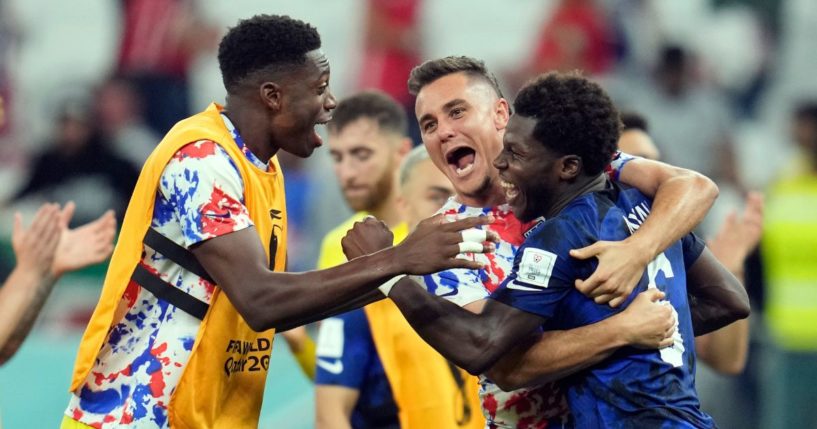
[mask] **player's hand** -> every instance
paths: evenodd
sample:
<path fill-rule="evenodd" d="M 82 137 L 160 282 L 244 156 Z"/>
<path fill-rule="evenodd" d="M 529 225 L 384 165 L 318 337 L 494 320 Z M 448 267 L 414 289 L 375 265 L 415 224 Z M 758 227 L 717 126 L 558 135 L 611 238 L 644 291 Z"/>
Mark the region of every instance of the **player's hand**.
<path fill-rule="evenodd" d="M 492 252 L 499 237 L 494 233 L 485 229 L 476 229 L 477 227 L 490 224 L 494 221 L 493 215 L 472 217 L 451 222 L 445 219 L 444 215 L 438 214 L 419 223 L 416 229 L 400 244 L 396 248 L 398 255 L 398 261 L 404 265 L 406 274 L 422 275 L 454 268 L 479 269 L 484 267 L 481 262 L 457 256 L 461 254 Z"/>
<path fill-rule="evenodd" d="M 12 245 L 16 258 L 16 269 L 31 273 L 44 278 L 50 274 L 54 257 L 63 227 L 60 218 L 60 210 L 58 204 L 44 204 L 37 212 L 29 228 L 23 228 L 21 213 L 15 214 L 12 236 Z"/>
<path fill-rule="evenodd" d="M 594 299 L 595 303 L 602 304 L 608 303 L 612 307 L 617 307 L 630 295 L 641 278 L 646 267 L 651 259 L 649 254 L 628 240 L 622 241 L 599 241 L 589 246 L 579 249 L 574 249 L 569 252 L 572 257 L 582 260 L 596 257 L 599 262 L 597 267 L 593 274 L 585 280 L 577 279 L 574 286 L 584 295 Z"/>
<path fill-rule="evenodd" d="M 714 256 L 728 269 L 735 274 L 743 271 L 744 262 L 747 256 L 757 245 L 762 235 L 763 209 L 764 203 L 762 194 L 757 192 L 750 192 L 747 197 L 745 209 L 739 218 L 735 212 L 730 212 L 720 230 L 707 244 Z"/>
<path fill-rule="evenodd" d="M 367 255 L 392 246 L 393 242 L 393 234 L 385 224 L 381 221 L 372 216 L 368 216 L 362 220 L 355 222 L 352 228 L 348 231 L 341 241 L 343 252 L 349 261 L 360 256 Z"/>
<path fill-rule="evenodd" d="M 628 344 L 635 347 L 649 349 L 655 349 L 667 347 L 673 344 L 673 336 L 675 332 L 676 322 L 675 313 L 667 301 L 661 301 L 666 295 L 657 289 L 650 289 L 637 295 L 627 308 L 623 312 L 616 316 L 621 324 L 619 331 L 624 337 Z"/>
<path fill-rule="evenodd" d="M 113 249 L 113 241 L 116 231 L 116 221 L 113 211 L 109 210 L 97 219 L 93 221 L 74 229 L 64 229 L 61 236 L 52 267 L 52 273 L 58 277 L 66 272 L 77 270 L 103 261 L 110 255 Z M 61 220 L 63 225 L 67 225 L 74 212 L 74 204 L 70 201 L 61 212 Z"/>

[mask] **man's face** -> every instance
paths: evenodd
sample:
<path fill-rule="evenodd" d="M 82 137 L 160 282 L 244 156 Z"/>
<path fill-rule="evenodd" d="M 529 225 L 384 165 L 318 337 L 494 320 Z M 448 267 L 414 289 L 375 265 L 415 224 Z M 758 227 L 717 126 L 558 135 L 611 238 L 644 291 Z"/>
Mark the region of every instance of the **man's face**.
<path fill-rule="evenodd" d="M 454 189 L 449 180 L 433 163 L 430 159 L 420 161 L 414 165 L 406 181 L 401 188 L 401 197 L 404 207 L 408 224 L 413 227 L 422 220 L 431 216 L 444 205 L 448 198 L 454 195 Z"/>
<path fill-rule="evenodd" d="M 328 61 L 321 50 L 316 50 L 308 53 L 306 63 L 295 70 L 281 82 L 281 90 L 280 109 L 272 121 L 272 132 L 273 140 L 278 143 L 280 148 L 294 155 L 305 158 L 311 155 L 315 148 L 322 145 L 322 140 L 315 129 L 315 125 L 324 124 L 331 119 L 331 112 L 336 106 L 336 101 L 329 88 L 330 69 Z"/>
<path fill-rule="evenodd" d="M 335 172 L 348 205 L 355 211 L 373 211 L 380 205 L 386 202 L 393 189 L 396 168 L 399 164 L 399 148 L 403 137 L 380 129 L 378 123 L 374 119 L 364 117 L 350 123 L 338 132 L 330 134 L 329 147 L 334 164 Z"/>
<path fill-rule="evenodd" d="M 528 222 L 544 214 L 556 197 L 556 190 L 559 183 L 558 162 L 559 157 L 545 147 L 533 137 L 533 131 L 536 123 L 535 119 L 515 115 L 510 120 L 504 138 L 503 149 L 493 164 L 498 169 L 500 182 L 505 192 L 507 202 L 518 219 L 524 222 Z"/>
<path fill-rule="evenodd" d="M 508 121 L 508 105 L 504 99 L 499 99 L 489 84 L 479 78 L 469 78 L 465 73 L 455 73 L 441 78 L 422 88 L 418 94 L 415 109 L 424 143 L 434 164 L 446 175 L 459 195 L 479 199 L 485 197 L 496 183 L 496 172 L 490 163 L 502 149 L 502 134 Z"/>

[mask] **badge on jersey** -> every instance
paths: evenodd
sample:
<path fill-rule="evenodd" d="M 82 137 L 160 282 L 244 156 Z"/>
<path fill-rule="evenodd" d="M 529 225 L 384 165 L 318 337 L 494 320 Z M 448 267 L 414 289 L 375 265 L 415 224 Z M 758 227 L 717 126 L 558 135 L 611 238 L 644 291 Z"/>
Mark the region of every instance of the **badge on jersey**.
<path fill-rule="evenodd" d="M 557 258 L 556 254 L 541 249 L 531 248 L 529 247 L 524 249 L 522 257 L 520 262 L 516 281 L 544 288 L 548 287 L 549 282 Z M 510 288 L 524 290 L 538 290 L 535 288 L 531 288 L 523 286 L 515 282 L 511 282 L 508 286 Z"/>

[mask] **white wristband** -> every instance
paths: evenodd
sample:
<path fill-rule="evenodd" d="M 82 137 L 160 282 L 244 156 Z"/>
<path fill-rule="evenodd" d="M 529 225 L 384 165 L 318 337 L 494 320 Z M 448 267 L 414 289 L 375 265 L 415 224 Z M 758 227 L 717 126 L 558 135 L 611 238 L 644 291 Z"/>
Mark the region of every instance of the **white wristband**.
<path fill-rule="evenodd" d="M 396 276 L 386 282 L 377 288 L 387 297 L 388 297 L 389 294 L 394 285 L 400 280 L 405 277 L 407 277 L 403 274 Z"/>

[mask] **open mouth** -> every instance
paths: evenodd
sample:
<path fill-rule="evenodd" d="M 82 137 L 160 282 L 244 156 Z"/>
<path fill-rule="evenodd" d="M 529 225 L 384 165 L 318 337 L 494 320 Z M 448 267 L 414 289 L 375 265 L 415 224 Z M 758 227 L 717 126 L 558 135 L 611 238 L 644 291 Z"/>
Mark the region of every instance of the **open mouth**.
<path fill-rule="evenodd" d="M 506 202 L 511 205 L 513 205 L 514 200 L 518 197 L 520 193 L 518 188 L 512 183 L 504 180 L 505 179 L 500 179 L 499 183 L 501 185 L 506 197 Z"/>
<path fill-rule="evenodd" d="M 312 139 L 316 147 L 322 146 L 323 141 L 320 135 L 317 130 L 317 126 L 325 127 L 326 125 L 333 117 L 329 116 L 327 117 L 322 117 L 318 119 L 315 123 L 313 127 L 313 132 Z"/>
<path fill-rule="evenodd" d="M 463 146 L 464 147 L 459 147 L 452 150 L 446 154 L 446 160 L 449 165 L 456 174 L 461 177 L 469 173 L 473 168 L 476 157 L 476 152 L 471 148 Z"/>

